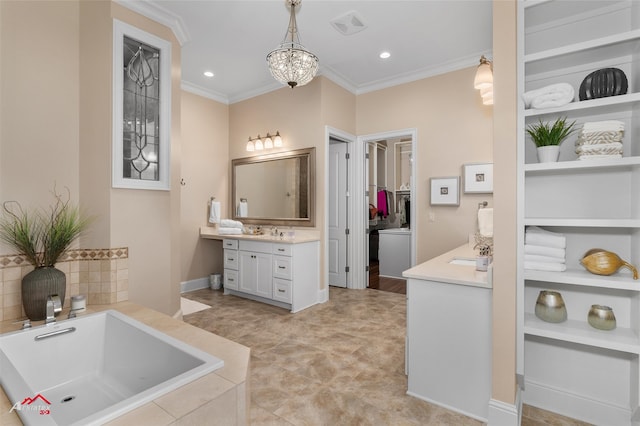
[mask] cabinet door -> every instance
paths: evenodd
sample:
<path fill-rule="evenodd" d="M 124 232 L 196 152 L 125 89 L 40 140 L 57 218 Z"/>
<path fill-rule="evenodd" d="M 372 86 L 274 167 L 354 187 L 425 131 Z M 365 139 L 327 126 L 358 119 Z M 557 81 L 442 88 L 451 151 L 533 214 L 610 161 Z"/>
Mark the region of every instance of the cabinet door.
<path fill-rule="evenodd" d="M 248 293 L 253 294 L 257 294 L 257 266 L 256 253 L 244 251 L 239 251 L 239 290 Z"/>
<path fill-rule="evenodd" d="M 256 253 L 255 256 L 256 272 L 256 294 L 259 296 L 271 299 L 273 297 L 272 274 L 272 255 Z"/>

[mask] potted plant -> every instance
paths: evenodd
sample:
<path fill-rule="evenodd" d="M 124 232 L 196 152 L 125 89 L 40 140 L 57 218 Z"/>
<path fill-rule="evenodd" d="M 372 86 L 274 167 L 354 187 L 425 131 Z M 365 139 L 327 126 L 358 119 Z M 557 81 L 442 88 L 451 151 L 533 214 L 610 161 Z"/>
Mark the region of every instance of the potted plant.
<path fill-rule="evenodd" d="M 528 125 L 526 130 L 537 147 L 539 162 L 554 162 L 558 160 L 559 152 L 559 145 L 570 135 L 575 131 L 575 121 L 568 123 L 566 118 L 558 118 L 553 124 L 545 123 L 540 119 L 539 123 Z"/>
<path fill-rule="evenodd" d="M 47 209 L 43 209 L 30 212 L 24 209 L 18 201 L 8 201 L 3 203 L 4 214 L 0 219 L 0 239 L 6 243 L 24 257 L 35 269 L 24 276 L 22 280 L 22 302 L 27 317 L 32 320 L 41 320 L 46 318 L 46 304 L 48 296 L 57 294 L 63 304 L 66 290 L 66 278 L 64 273 L 54 266 L 68 248 L 86 229 L 89 224 L 90 219 L 82 215 L 78 207 L 70 204 L 70 195 L 68 189 L 66 200 L 54 190 L 53 194 L 56 201 Z"/>

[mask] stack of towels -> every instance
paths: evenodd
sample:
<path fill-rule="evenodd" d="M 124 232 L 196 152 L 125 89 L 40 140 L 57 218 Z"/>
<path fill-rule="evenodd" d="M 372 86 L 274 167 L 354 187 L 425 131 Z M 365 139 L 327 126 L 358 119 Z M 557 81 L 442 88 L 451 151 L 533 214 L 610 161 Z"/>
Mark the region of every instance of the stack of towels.
<path fill-rule="evenodd" d="M 229 219 L 222 219 L 220 222 L 220 226 L 218 229 L 218 235 L 238 235 L 243 234 L 243 225 L 241 222 Z"/>
<path fill-rule="evenodd" d="M 563 106 L 574 101 L 574 87 L 567 83 L 557 83 L 539 89 L 526 92 L 522 95 L 526 109 L 531 108 L 540 109 L 558 107 Z"/>
<path fill-rule="evenodd" d="M 560 233 L 551 232 L 535 226 L 528 226 L 525 232 L 524 268 L 534 270 L 562 272 L 566 270 L 566 237 Z"/>
<path fill-rule="evenodd" d="M 623 150 L 623 145 L 622 140 L 624 133 L 624 123 L 616 120 L 606 120 L 608 121 L 589 122 L 585 123 L 575 143 L 576 151 L 580 160 L 586 159 L 605 158 L 622 158 Z"/>

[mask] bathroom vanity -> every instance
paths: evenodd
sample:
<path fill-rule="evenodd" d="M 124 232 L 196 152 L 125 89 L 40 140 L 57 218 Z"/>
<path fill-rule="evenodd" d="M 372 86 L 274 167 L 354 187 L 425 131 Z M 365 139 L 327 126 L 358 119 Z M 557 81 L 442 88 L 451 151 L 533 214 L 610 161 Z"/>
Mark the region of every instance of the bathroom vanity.
<path fill-rule="evenodd" d="M 460 247 L 405 271 L 403 275 L 407 280 L 407 315 L 406 366 L 408 377 L 408 394 L 486 422 L 488 415 L 488 406 L 491 395 L 491 352 L 492 336 L 491 332 L 492 306 L 491 272 L 480 272 L 475 270 L 475 253 L 471 243 Z"/>
<path fill-rule="evenodd" d="M 222 240 L 224 252 L 224 292 L 285 308 L 294 313 L 318 303 L 319 279 L 319 237 L 313 232 L 297 231 L 294 239 L 262 235 L 258 236 L 248 235 L 230 235 L 220 236 L 213 228 L 201 228 L 200 233 L 201 237 Z"/>

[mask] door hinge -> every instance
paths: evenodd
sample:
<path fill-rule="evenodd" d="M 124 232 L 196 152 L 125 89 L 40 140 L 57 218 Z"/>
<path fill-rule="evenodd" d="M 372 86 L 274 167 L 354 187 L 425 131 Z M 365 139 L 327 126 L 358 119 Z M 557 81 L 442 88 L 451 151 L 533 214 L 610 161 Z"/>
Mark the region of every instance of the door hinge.
<path fill-rule="evenodd" d="M 370 229 L 368 228 L 366 228 L 365 231 L 366 234 L 369 234 L 370 233 Z"/>
<path fill-rule="evenodd" d="M 369 159 L 370 157 L 369 158 L 369 153 L 365 153 L 365 159 Z"/>
<path fill-rule="evenodd" d="M 368 197 L 369 197 L 369 191 L 367 191 L 369 190 L 365 191 L 365 196 Z"/>
<path fill-rule="evenodd" d="M 345 159 L 348 160 L 350 159 L 350 155 L 349 153 L 345 153 Z"/>
<path fill-rule="evenodd" d="M 348 266 L 345 267 L 345 272 L 348 273 L 350 272 L 350 267 Z"/>
<path fill-rule="evenodd" d="M 348 235 L 350 234 L 350 230 L 349 228 L 345 228 L 345 234 Z"/>
<path fill-rule="evenodd" d="M 365 271 L 368 272 L 369 270 L 369 266 L 367 266 L 369 265 L 365 266 Z"/>

